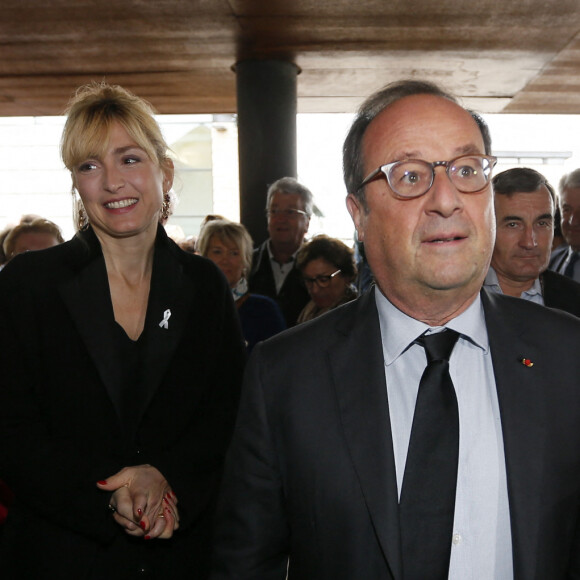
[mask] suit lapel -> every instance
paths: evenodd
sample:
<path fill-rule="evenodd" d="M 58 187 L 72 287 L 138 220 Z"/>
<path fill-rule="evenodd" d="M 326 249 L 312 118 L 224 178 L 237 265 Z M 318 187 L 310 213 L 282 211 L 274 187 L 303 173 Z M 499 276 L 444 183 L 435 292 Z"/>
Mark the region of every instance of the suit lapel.
<path fill-rule="evenodd" d="M 515 578 L 533 578 L 537 557 L 537 540 L 539 531 L 542 476 L 544 472 L 545 440 L 545 425 L 542 400 L 538 396 L 541 390 L 541 364 L 536 368 L 525 365 L 521 360 L 526 358 L 537 363 L 542 359 L 542 354 L 537 345 L 538 340 L 531 344 L 525 337 L 534 336 L 533 330 L 525 331 L 526 321 L 517 320 L 513 310 L 503 296 L 499 296 L 483 291 L 482 294 L 500 410 L 506 465 L 512 536 L 514 568 Z"/>
<path fill-rule="evenodd" d="M 179 344 L 188 322 L 190 307 L 194 300 L 195 288 L 192 280 L 184 275 L 182 264 L 170 250 L 169 241 L 164 232 L 159 232 L 156 244 L 148 308 L 144 332 L 143 356 L 140 380 L 140 390 L 141 396 L 137 404 L 138 416 L 142 416 L 163 379 L 169 365 Z"/>
<path fill-rule="evenodd" d="M 380 329 L 373 290 L 369 291 L 357 303 L 357 308 L 351 310 L 352 318 L 339 326 L 340 339 L 329 354 L 332 373 L 342 423 L 346 440 L 372 522 L 393 578 L 402 578 L 396 479 Z"/>
<path fill-rule="evenodd" d="M 114 316 L 105 264 L 96 235 L 90 230 L 80 235 L 89 249 L 78 250 L 84 242 L 74 239 L 76 253 L 83 256 L 81 261 L 73 260 L 74 275 L 60 285 L 59 291 L 81 337 L 96 367 L 103 384 L 119 416 L 122 408 L 123 376 L 124 362 L 111 337 L 113 332 Z M 162 228 L 158 233 L 155 249 L 153 271 L 142 346 L 143 359 L 139 378 L 140 396 L 135 403 L 136 418 L 142 416 L 161 382 L 186 327 L 190 308 L 195 291 L 193 282 L 183 275 L 182 265 L 169 249 L 169 242 Z M 171 312 L 165 324 L 159 325 L 164 320 L 166 311 Z"/>
<path fill-rule="evenodd" d="M 90 230 L 76 235 L 80 236 L 71 242 L 73 249 L 73 268 L 74 274 L 59 286 L 59 291 L 63 300 L 86 347 L 118 415 L 121 409 L 122 377 L 120 354 L 115 347 L 115 343 L 111 340 L 113 311 L 104 260 L 97 239 Z M 79 261 L 75 260 L 78 256 L 83 256 Z"/>

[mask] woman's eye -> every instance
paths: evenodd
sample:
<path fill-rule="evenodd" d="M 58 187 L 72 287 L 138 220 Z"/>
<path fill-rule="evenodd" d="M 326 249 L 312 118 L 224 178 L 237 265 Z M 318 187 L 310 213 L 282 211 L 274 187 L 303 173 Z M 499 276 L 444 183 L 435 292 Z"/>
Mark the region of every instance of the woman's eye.
<path fill-rule="evenodd" d="M 82 172 L 87 172 L 92 170 L 96 168 L 95 164 L 91 162 L 85 162 L 80 165 L 78 169 Z"/>
<path fill-rule="evenodd" d="M 136 156 L 130 156 L 123 159 L 124 163 L 128 165 L 136 164 L 136 163 L 140 162 L 140 158 Z"/>

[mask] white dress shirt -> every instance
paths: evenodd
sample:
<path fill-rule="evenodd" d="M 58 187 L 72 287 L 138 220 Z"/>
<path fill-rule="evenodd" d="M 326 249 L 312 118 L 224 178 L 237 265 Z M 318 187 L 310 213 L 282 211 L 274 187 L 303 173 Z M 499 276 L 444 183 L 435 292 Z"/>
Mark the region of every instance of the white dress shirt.
<path fill-rule="evenodd" d="M 460 435 L 458 474 L 453 538 L 448 539 L 452 544 L 449 578 L 453 580 L 512 580 L 513 574 L 511 533 L 503 441 L 496 388 L 482 303 L 479 296 L 468 309 L 445 325 L 461 334 L 450 358 L 450 373 L 456 392 L 459 407 Z M 406 315 L 390 303 L 377 287 L 375 291 L 381 330 L 398 491 L 400 495 L 416 399 L 421 376 L 427 364 L 424 347 L 413 343 L 429 326 Z"/>
<path fill-rule="evenodd" d="M 274 256 L 270 247 L 270 242 L 268 242 L 267 249 L 273 274 L 277 295 L 279 293 L 287 276 L 294 267 L 296 255 L 298 250 L 294 253 L 289 261 L 283 264 L 281 264 L 275 260 Z"/>

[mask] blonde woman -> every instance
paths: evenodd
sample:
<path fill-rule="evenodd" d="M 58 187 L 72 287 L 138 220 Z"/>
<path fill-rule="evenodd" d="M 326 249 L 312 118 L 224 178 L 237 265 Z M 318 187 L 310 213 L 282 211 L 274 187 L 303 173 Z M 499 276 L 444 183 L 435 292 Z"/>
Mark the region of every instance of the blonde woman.
<path fill-rule="evenodd" d="M 2 574 L 8 578 L 115 579 L 144 575 L 149 578 L 205 578 L 208 565 L 210 527 L 214 500 L 237 403 L 239 383 L 245 353 L 229 289 L 214 264 L 182 251 L 167 237 L 159 222 L 168 214 L 174 167 L 150 105 L 120 87 L 97 84 L 82 88 L 70 104 L 61 144 L 62 159 L 71 173 L 80 230 L 71 241 L 40 253 L 30 252 L 7 264 L 0 278 L 0 350 L 5 356 L 0 387 L 0 461 L 2 476 L 17 496 L 7 519 L 0 551 Z"/>
<path fill-rule="evenodd" d="M 287 327 L 281 310 L 274 300 L 265 296 L 249 292 L 247 276 L 251 268 L 253 245 L 250 234 L 242 224 L 229 221 L 220 217 L 216 219 L 207 219 L 201 229 L 197 244 L 197 248 L 200 254 L 212 260 L 223 272 L 230 286 L 236 305 L 248 351 L 252 350 L 256 343 L 266 339 L 280 332 Z"/>

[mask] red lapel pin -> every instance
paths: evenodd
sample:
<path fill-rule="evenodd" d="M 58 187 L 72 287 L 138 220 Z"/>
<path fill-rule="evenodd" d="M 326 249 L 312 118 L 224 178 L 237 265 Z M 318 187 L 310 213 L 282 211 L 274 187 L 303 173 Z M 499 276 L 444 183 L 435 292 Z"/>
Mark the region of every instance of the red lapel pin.
<path fill-rule="evenodd" d="M 526 358 L 522 358 L 521 361 L 521 363 L 527 367 L 532 367 L 534 364 L 531 360 Z"/>

